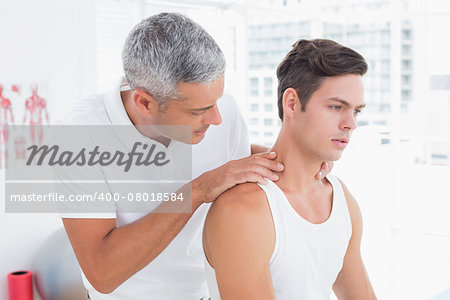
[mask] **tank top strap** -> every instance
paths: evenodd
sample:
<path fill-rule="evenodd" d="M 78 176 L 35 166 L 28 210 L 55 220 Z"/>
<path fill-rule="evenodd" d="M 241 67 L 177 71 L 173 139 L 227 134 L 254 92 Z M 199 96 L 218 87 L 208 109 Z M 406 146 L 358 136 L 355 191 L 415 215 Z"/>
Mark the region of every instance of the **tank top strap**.
<path fill-rule="evenodd" d="M 283 225 L 282 223 L 283 217 L 283 205 L 285 205 L 284 200 L 284 195 L 275 183 L 270 180 L 266 178 L 267 184 L 265 185 L 258 184 L 263 191 L 265 192 L 266 196 L 271 212 L 275 233 L 275 243 L 274 250 L 272 254 L 270 259 L 269 264 L 273 261 L 277 254 L 282 236 L 281 234 Z"/>
<path fill-rule="evenodd" d="M 332 185 L 333 187 L 333 193 L 335 193 L 334 197 L 333 198 L 336 202 L 337 203 L 333 203 L 333 210 L 339 211 L 343 215 L 344 219 L 350 222 L 350 229 L 351 227 L 351 220 L 345 195 L 342 185 L 340 181 L 336 176 L 330 174 L 326 176 L 326 177 Z"/>

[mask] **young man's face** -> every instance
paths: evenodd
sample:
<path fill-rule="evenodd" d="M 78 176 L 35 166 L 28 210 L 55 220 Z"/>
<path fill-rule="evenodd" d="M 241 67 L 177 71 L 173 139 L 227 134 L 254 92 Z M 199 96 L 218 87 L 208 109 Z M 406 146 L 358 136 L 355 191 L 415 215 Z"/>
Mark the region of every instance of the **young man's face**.
<path fill-rule="evenodd" d="M 220 113 L 217 106 L 218 99 L 222 96 L 224 87 L 224 79 L 222 75 L 220 78 L 213 82 L 208 84 L 196 83 L 182 83 L 178 84 L 177 89 L 183 100 L 180 101 L 176 100 L 169 101 L 166 108 L 163 112 L 158 112 L 153 116 L 156 124 L 161 125 L 186 125 L 191 126 L 192 137 L 191 144 L 198 144 L 204 137 L 206 132 L 210 125 L 219 125 L 222 121 Z M 165 136 L 186 142 L 186 137 L 178 137 L 170 133 L 164 132 Z"/>
<path fill-rule="evenodd" d="M 357 127 L 356 118 L 364 106 L 362 77 L 359 75 L 350 74 L 340 76 L 328 77 L 324 79 L 319 89 L 314 92 L 306 105 L 305 112 L 298 111 L 295 122 L 295 128 L 296 140 L 300 147 L 319 161 L 333 161 L 339 159 L 348 143 L 350 139 L 352 131 Z"/>

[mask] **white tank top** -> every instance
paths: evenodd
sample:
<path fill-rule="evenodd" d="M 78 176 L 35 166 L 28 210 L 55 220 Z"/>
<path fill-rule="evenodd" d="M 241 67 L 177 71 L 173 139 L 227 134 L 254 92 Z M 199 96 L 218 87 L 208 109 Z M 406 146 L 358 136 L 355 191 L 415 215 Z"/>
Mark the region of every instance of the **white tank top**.
<path fill-rule="evenodd" d="M 269 263 L 270 272 L 276 297 L 279 300 L 315 300 L 330 299 L 333 284 L 342 267 L 344 258 L 352 232 L 351 221 L 343 189 L 338 179 L 331 175 L 326 176 L 333 188 L 333 195 L 332 210 L 329 218 L 321 224 L 313 224 L 301 217 L 293 208 L 280 188 L 269 179 L 267 185 L 260 185 L 266 194 L 271 211 L 275 230 L 275 247 Z M 205 267 L 211 300 L 219 300 L 220 298 L 214 270 L 205 259 Z"/>

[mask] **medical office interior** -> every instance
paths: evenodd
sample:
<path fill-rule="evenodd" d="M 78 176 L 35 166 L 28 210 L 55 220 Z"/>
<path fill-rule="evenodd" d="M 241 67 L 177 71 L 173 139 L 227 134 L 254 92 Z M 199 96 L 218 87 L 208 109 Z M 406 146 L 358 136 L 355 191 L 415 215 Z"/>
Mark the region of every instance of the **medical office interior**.
<path fill-rule="evenodd" d="M 0 47 L 1 123 L 2 137 L 5 124 L 51 124 L 70 103 L 89 94 L 106 91 L 121 75 L 121 48 L 128 31 L 142 18 L 164 11 L 175 11 L 187 15 L 202 25 L 216 40 L 224 52 L 227 60 L 225 92 L 234 97 L 247 121 L 251 142 L 269 146 L 274 142 L 280 127 L 276 103 L 276 67 L 295 41 L 300 38 L 329 38 L 357 50 L 367 59 L 369 70 L 364 79 L 366 109 L 358 118 L 359 128 L 354 132 L 352 142 L 332 172 L 344 180 L 359 203 L 364 219 L 362 254 L 371 280 L 379 299 L 450 299 L 450 189 L 450 41 L 447 36 L 450 25 L 450 2 L 442 0 L 175 0 L 158 1 L 145 0 L 17 0 L 0 2 L 0 29 L 2 42 Z M 76 288 L 77 270 L 65 266 L 74 263 L 72 249 L 61 246 L 61 220 L 54 214 L 20 213 L 5 213 L 4 204 L 6 200 L 4 195 L 5 167 L 1 163 L 0 208 L 0 300 L 8 297 L 7 273 L 19 270 L 29 270 L 42 275 L 40 288 L 49 290 L 63 287 L 67 296 Z M 16 140 L 16 151 L 7 153 L 10 157 L 23 155 L 20 142 Z M 34 299 L 42 299 L 35 285 Z M 1 161 L 5 159 L 3 137 Z"/>

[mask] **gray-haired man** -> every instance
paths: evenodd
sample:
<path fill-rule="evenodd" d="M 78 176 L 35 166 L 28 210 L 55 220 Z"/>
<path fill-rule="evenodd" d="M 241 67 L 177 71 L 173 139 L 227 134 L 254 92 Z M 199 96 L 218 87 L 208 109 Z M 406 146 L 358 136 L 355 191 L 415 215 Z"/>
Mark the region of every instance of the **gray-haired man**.
<path fill-rule="evenodd" d="M 203 204 L 212 202 L 222 193 L 235 185 L 249 181 L 263 183 L 265 177 L 276 181 L 278 177 L 274 172 L 281 172 L 283 167 L 274 163 L 275 153 L 251 154 L 246 126 L 233 100 L 223 95 L 225 60 L 222 52 L 213 39 L 197 24 L 182 15 L 171 13 L 162 13 L 143 20 L 129 34 L 123 50 L 123 63 L 126 80 L 119 82 L 111 94 L 94 96 L 75 104 L 63 118 L 65 124 L 140 125 L 192 125 L 192 175 L 192 213 L 150 213 L 143 215 L 124 214 L 118 210 L 114 213 L 78 215 L 62 214 L 64 225 L 82 270 L 84 282 L 92 299 L 165 299 L 199 299 L 208 293 L 204 276 L 201 237 L 203 223 L 208 206 Z M 155 130 L 151 139 L 167 147 L 174 138 L 173 133 Z"/>

